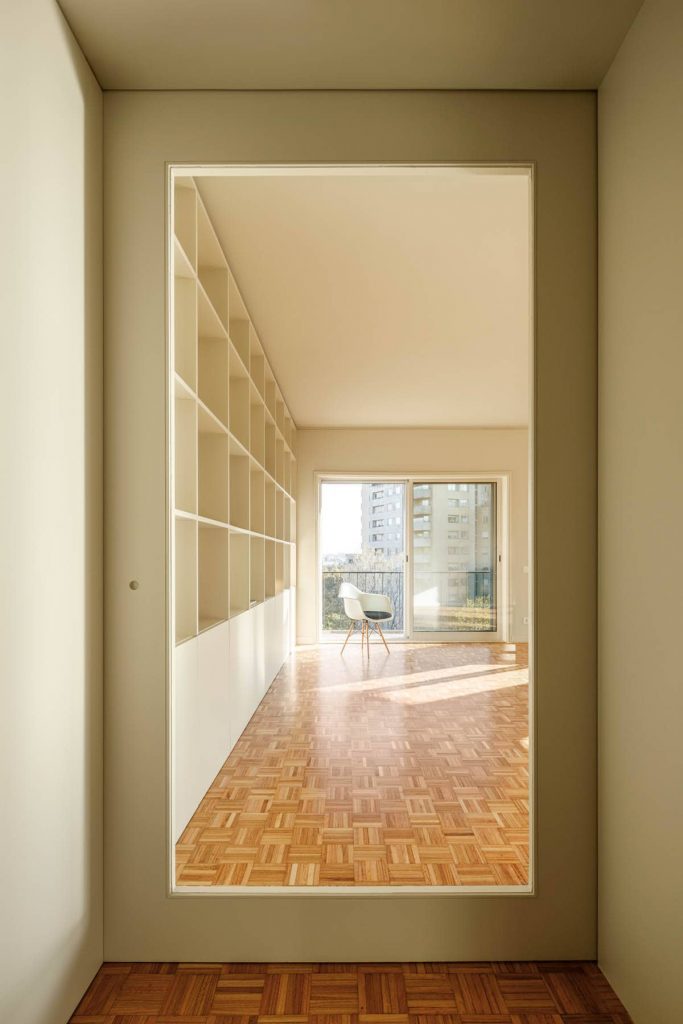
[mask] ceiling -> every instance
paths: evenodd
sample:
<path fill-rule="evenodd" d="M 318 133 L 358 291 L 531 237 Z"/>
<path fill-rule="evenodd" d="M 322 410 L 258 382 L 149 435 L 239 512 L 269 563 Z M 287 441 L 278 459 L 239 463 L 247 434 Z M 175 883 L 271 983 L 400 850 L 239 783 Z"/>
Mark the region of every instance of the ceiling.
<path fill-rule="evenodd" d="M 60 0 L 60 5 L 101 86 L 106 89 L 590 89 L 598 87 L 643 0 Z"/>
<path fill-rule="evenodd" d="M 529 180 L 525 172 L 445 168 L 378 169 L 369 170 L 304 170 L 278 174 L 268 171 L 196 178 L 198 185 L 295 422 L 301 427 L 523 426 L 528 422 L 529 328 Z"/>

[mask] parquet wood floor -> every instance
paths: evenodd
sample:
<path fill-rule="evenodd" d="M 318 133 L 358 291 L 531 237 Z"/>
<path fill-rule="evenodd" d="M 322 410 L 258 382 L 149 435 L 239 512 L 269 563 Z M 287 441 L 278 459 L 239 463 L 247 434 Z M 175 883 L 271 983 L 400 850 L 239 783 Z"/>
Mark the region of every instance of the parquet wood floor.
<path fill-rule="evenodd" d="M 515 963 L 246 964 L 104 963 L 72 1017 L 69 1024 L 630 1024 L 629 1016 L 595 964 L 573 961 L 556 963 L 523 962 Z"/>
<path fill-rule="evenodd" d="M 517 885 L 528 882 L 528 674 L 526 645 L 483 644 L 393 645 L 390 654 L 374 644 L 369 657 L 351 644 L 342 657 L 336 644 L 298 649 L 285 663 L 176 845 L 176 881 L 181 886 Z"/>

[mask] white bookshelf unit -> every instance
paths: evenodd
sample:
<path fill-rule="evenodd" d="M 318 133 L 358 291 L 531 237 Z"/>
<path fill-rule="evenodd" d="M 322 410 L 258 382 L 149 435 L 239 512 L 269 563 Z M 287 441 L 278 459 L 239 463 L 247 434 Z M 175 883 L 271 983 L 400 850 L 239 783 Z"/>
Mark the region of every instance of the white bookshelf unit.
<path fill-rule="evenodd" d="M 173 651 L 173 830 L 175 843 L 290 651 L 294 610 L 296 429 L 193 177 L 174 177 L 172 190 L 170 291 L 171 305 L 171 489 L 174 524 L 171 556 Z"/>

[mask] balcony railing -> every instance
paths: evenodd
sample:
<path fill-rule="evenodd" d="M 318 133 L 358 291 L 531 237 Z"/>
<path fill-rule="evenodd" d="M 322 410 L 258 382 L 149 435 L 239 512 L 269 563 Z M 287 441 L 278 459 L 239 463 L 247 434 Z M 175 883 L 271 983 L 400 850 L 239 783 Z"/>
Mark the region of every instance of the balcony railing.
<path fill-rule="evenodd" d="M 414 566 L 413 628 L 415 632 L 492 632 L 496 630 L 495 570 L 463 570 L 436 572 Z M 350 582 L 364 592 L 385 594 L 391 599 L 395 612 L 393 620 L 384 627 L 385 632 L 400 634 L 404 632 L 404 571 L 324 570 L 322 574 L 322 623 L 324 632 L 340 632 L 348 629 L 349 621 L 344 612 L 343 603 L 338 595 L 342 582 Z"/>
<path fill-rule="evenodd" d="M 414 579 L 413 626 L 415 632 L 496 632 L 496 602 L 495 597 L 496 575 L 494 570 L 466 570 L 434 571 L 420 568 L 416 565 L 413 572 Z"/>

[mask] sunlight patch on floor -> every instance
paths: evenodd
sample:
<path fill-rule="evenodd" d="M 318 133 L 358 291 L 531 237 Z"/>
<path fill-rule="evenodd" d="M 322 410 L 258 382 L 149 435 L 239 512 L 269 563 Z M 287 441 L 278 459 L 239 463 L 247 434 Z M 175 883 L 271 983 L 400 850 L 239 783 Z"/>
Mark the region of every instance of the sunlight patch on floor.
<path fill-rule="evenodd" d="M 452 679 L 420 686 L 381 693 L 383 699 L 406 705 L 416 705 L 448 700 L 528 684 L 528 671 L 524 669 L 516 670 L 505 669 L 495 673 L 489 673 L 465 680 Z"/>
<path fill-rule="evenodd" d="M 459 676 L 492 675 L 496 673 L 512 671 L 507 665 L 497 665 L 474 663 L 400 675 L 388 676 L 376 676 L 363 680 L 357 680 L 323 687 L 325 691 L 330 693 L 345 691 L 349 693 L 367 692 L 374 690 L 382 690 L 423 683 L 432 683 L 436 680 L 445 679 L 449 680 Z"/>

